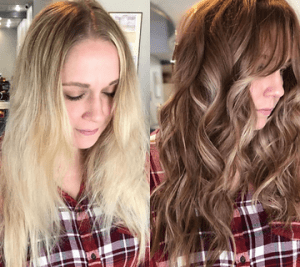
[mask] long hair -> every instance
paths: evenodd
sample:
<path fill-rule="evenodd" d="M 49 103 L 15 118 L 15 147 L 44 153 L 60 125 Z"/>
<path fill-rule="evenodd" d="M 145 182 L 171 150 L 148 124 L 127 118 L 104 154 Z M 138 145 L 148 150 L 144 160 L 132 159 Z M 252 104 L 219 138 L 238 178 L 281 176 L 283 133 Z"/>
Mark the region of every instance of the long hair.
<path fill-rule="evenodd" d="M 159 243 L 165 241 L 165 252 L 175 267 L 176 257 L 185 256 L 188 263 L 193 262 L 192 254 L 200 250 L 207 251 L 206 264 L 211 265 L 224 250 L 236 249 L 230 225 L 233 218 L 234 202 L 237 196 L 246 194 L 250 183 L 256 190 L 252 201 L 261 201 L 269 216 L 269 220 L 281 220 L 287 223 L 295 219 L 300 219 L 300 214 L 295 207 L 299 202 L 300 112 L 300 35 L 299 21 L 292 8 L 283 0 L 205 0 L 194 6 L 185 16 L 178 30 L 177 43 L 174 53 L 174 74 L 175 94 L 162 108 L 159 115 L 160 125 L 157 141 L 161 164 L 165 172 L 165 179 L 151 195 L 151 210 L 153 211 L 151 252 L 152 256 L 159 248 Z M 256 110 L 249 90 L 252 81 L 256 78 L 266 76 L 282 68 L 287 63 L 287 67 L 283 72 L 285 95 L 280 100 L 264 128 L 256 131 Z M 199 239 L 199 229 L 211 232 L 210 240 Z"/>
<path fill-rule="evenodd" d="M 84 151 L 84 168 L 86 172 L 85 189 L 83 198 L 88 197 L 91 203 L 99 206 L 102 211 L 101 224 L 108 229 L 113 225 L 126 226 L 139 241 L 139 261 L 143 261 L 147 241 L 149 237 L 149 188 L 145 171 L 145 159 L 148 148 L 147 132 L 142 112 L 140 95 L 137 83 L 136 71 L 128 45 L 122 32 L 108 13 L 95 1 L 86 1 L 58 2 L 47 7 L 37 15 L 29 29 L 17 59 L 11 95 L 10 110 L 2 146 L 1 179 L 0 183 L 2 204 L 1 219 L 2 256 L 5 260 L 5 266 L 11 267 L 24 266 L 28 252 L 32 263 L 36 260 L 40 252 L 40 243 L 49 253 L 59 240 L 54 239 L 61 230 L 57 206 L 65 206 L 59 188 L 62 184 L 62 180 L 74 157 L 74 151 L 71 128 L 64 100 L 60 74 L 68 51 L 80 41 L 90 38 L 97 38 L 111 42 L 116 46 L 120 61 L 120 77 L 113 103 L 111 121 L 94 146 Z"/>

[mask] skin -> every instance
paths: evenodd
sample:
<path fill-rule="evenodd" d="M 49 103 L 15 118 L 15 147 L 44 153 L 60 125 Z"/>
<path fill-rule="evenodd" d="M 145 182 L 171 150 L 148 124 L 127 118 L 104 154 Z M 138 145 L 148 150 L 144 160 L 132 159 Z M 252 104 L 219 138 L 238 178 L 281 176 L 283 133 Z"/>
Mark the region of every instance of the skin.
<path fill-rule="evenodd" d="M 112 43 L 98 39 L 89 39 L 81 42 L 73 47 L 70 51 L 68 55 L 61 74 L 66 107 L 74 135 L 74 145 L 79 149 L 86 149 L 91 147 L 95 144 L 99 137 L 106 127 L 111 117 L 111 108 L 113 100 L 113 93 L 115 92 L 119 77 L 119 59 L 117 49 Z"/>
<path fill-rule="evenodd" d="M 284 95 L 283 80 L 281 74 L 282 70 L 277 70 L 277 71 L 268 76 L 259 78 L 255 80 L 251 83 L 250 91 L 252 99 L 256 108 L 257 114 L 257 121 L 256 128 L 257 130 L 261 129 L 266 125 L 268 118 L 272 111 L 276 106 L 280 98 Z"/>
<path fill-rule="evenodd" d="M 283 82 L 282 75 L 283 70 L 288 66 L 286 65 L 279 70 L 265 77 L 260 77 L 252 81 L 250 88 L 250 93 L 254 104 L 256 109 L 257 119 L 256 126 L 256 130 L 262 129 L 266 125 L 268 118 L 280 99 L 284 94 Z M 234 182 L 231 189 L 233 193 L 239 184 L 240 178 L 237 173 L 233 179 Z"/>
<path fill-rule="evenodd" d="M 98 39 L 86 39 L 77 44 L 69 51 L 61 73 L 61 77 L 65 102 L 71 126 L 73 130 L 74 145 L 77 150 L 74 163 L 66 175 L 63 181 L 62 189 L 75 199 L 77 198 L 82 180 L 83 174 L 80 153 L 81 149 L 87 149 L 93 146 L 107 126 L 111 118 L 111 109 L 113 101 L 113 97 L 119 80 L 119 56 L 116 48 L 112 43 Z"/>

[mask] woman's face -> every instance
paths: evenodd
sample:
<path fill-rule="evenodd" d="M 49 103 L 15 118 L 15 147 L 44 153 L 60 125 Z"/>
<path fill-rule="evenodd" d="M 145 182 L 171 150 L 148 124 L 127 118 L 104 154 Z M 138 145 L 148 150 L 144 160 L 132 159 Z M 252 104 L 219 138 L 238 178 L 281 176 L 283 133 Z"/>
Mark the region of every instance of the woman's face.
<path fill-rule="evenodd" d="M 268 76 L 258 78 L 251 83 L 250 90 L 251 96 L 253 100 L 256 109 L 257 119 L 256 129 L 258 130 L 263 128 L 265 125 L 269 116 L 281 97 L 284 95 L 283 80 L 281 74 L 282 70 L 277 70 L 277 71 Z"/>
<path fill-rule="evenodd" d="M 65 95 L 65 102 L 71 125 L 73 129 L 74 141 L 76 148 L 81 149 L 86 149 L 92 147 L 96 142 L 101 134 L 109 123 L 113 98 L 119 79 L 119 59 L 117 49 L 112 43 L 98 39 L 87 39 L 75 45 L 69 52 L 62 70 L 61 75 L 64 97 Z"/>

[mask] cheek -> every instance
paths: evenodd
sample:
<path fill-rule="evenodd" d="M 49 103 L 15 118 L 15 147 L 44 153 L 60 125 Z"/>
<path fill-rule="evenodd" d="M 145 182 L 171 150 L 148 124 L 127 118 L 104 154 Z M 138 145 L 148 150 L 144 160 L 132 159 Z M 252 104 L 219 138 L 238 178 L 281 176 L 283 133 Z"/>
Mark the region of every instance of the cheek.
<path fill-rule="evenodd" d="M 260 96 L 259 92 L 259 88 L 257 87 L 255 83 L 253 84 L 252 84 L 249 90 L 250 90 L 250 94 L 253 102 L 256 106 L 258 99 L 259 101 Z"/>
<path fill-rule="evenodd" d="M 256 91 L 256 86 L 254 82 L 253 82 L 250 87 L 249 92 L 250 90 L 250 94 L 252 98 L 254 97 L 257 90 Z"/>
<path fill-rule="evenodd" d="M 111 116 L 112 108 L 113 104 L 111 102 L 108 107 L 109 116 L 110 114 Z"/>
<path fill-rule="evenodd" d="M 102 102 L 103 110 L 103 114 L 106 116 L 110 116 L 112 111 L 113 104 L 113 100 L 111 99 L 106 99 Z"/>
<path fill-rule="evenodd" d="M 72 103 L 66 103 L 66 107 L 69 119 L 71 126 L 74 126 L 76 122 L 77 120 L 78 122 L 78 115 L 80 111 L 80 107 L 78 104 L 77 106 Z"/>

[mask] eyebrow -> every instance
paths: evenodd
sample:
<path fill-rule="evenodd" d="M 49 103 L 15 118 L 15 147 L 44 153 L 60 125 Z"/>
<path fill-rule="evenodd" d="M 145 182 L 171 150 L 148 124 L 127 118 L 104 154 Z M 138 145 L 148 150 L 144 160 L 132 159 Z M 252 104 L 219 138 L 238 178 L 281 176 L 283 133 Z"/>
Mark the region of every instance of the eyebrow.
<path fill-rule="evenodd" d="M 66 86 L 74 86 L 82 88 L 86 88 L 86 89 L 90 88 L 90 84 L 83 83 L 77 82 L 67 82 L 69 83 L 64 83 L 61 85 Z M 119 79 L 117 79 L 109 83 L 109 85 L 105 87 L 107 87 L 118 83 L 119 81 Z"/>

